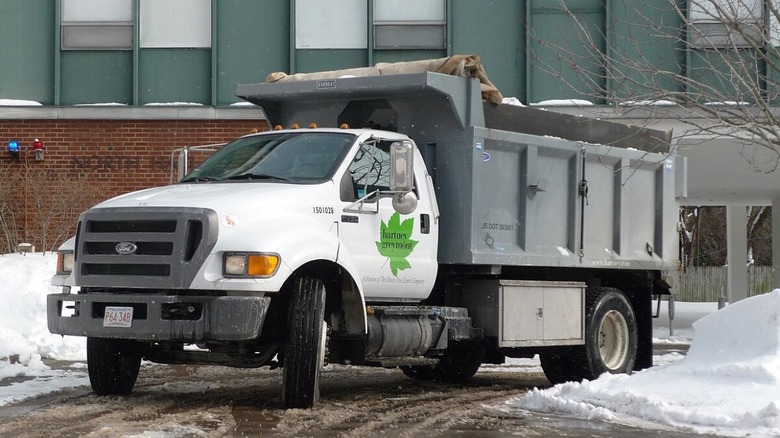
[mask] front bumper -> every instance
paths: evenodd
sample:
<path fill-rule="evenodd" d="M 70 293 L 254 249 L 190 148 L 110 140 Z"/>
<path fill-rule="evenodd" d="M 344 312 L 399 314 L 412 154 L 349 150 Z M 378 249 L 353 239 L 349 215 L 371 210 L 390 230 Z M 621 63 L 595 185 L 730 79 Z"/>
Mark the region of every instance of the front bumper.
<path fill-rule="evenodd" d="M 171 341 L 189 343 L 209 341 L 239 341 L 257 338 L 260 334 L 270 301 L 270 297 L 223 296 L 219 297 L 201 296 L 172 296 L 141 294 L 50 294 L 47 298 L 47 317 L 49 331 L 56 334 L 94 337 L 131 339 L 143 341 Z M 134 307 L 134 316 L 130 327 L 103 327 L 103 319 L 106 306 Z M 190 313 L 182 312 L 181 309 L 195 309 Z"/>

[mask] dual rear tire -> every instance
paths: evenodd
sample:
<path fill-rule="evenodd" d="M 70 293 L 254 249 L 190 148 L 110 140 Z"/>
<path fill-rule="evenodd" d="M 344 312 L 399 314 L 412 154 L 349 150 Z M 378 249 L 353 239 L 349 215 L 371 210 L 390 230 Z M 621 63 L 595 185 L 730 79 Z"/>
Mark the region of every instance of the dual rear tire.
<path fill-rule="evenodd" d="M 484 345 L 474 342 L 462 341 L 450 345 L 445 351 L 439 362 L 436 366 L 400 366 L 402 372 L 408 377 L 418 380 L 433 380 L 461 384 L 465 383 L 473 377 L 480 367 L 485 354 L 485 349 Z"/>
<path fill-rule="evenodd" d="M 593 287 L 587 289 L 586 304 L 585 345 L 575 347 L 563 353 L 549 353 L 540 355 L 541 365 L 549 381 L 554 384 L 570 381 L 592 380 L 604 373 L 631 373 L 635 367 L 638 345 L 638 328 L 635 314 L 629 301 L 623 292 L 615 288 Z"/>

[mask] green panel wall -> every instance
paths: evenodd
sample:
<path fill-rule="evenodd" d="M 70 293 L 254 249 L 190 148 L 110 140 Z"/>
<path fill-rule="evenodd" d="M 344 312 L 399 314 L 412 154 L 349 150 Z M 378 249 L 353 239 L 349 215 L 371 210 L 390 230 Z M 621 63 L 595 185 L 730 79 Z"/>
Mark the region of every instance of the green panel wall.
<path fill-rule="evenodd" d="M 199 103 L 206 105 L 211 105 L 211 49 L 141 49 L 139 56 L 139 95 L 140 105 L 152 102 L 176 102 Z"/>
<path fill-rule="evenodd" d="M 451 54 L 474 54 L 480 56 L 489 78 L 505 96 L 512 96 L 524 101 L 526 97 L 526 81 L 525 72 L 526 68 L 525 47 L 525 2 L 514 0 L 492 0 L 476 2 L 472 0 L 450 0 L 451 8 Z"/>
<path fill-rule="evenodd" d="M 61 105 L 68 105 L 92 103 L 117 103 L 132 104 L 132 52 L 128 51 L 63 51 L 61 55 Z"/>
<path fill-rule="evenodd" d="M 217 14 L 218 20 L 216 36 L 213 40 L 216 45 L 217 73 L 217 105 L 224 105 L 239 101 L 235 96 L 235 86 L 239 83 L 250 83 L 263 82 L 268 74 L 277 71 L 289 71 L 290 29 L 290 8 L 288 0 L 219 0 L 217 4 Z"/>
<path fill-rule="evenodd" d="M 719 51 L 703 50 L 692 50 L 689 57 L 690 61 L 688 76 L 690 78 L 688 90 L 692 94 L 692 98 L 703 103 L 732 101 L 743 102 L 754 102 L 753 91 L 761 89 L 759 73 L 762 69 L 757 60 L 755 54 L 747 50 L 736 51 L 732 50 Z"/>
<path fill-rule="evenodd" d="M 54 103 L 54 64 L 55 42 L 53 30 L 55 26 L 55 0 L 0 0 L 0 98 L 32 100 L 48 105 Z"/>
<path fill-rule="evenodd" d="M 597 103 L 604 103 L 598 96 L 603 95 L 606 85 L 606 73 L 603 68 L 599 53 L 605 50 L 604 32 L 605 12 L 603 2 L 599 0 L 567 0 L 568 8 L 563 10 L 559 0 L 528 0 L 530 5 L 530 35 L 529 60 L 530 88 L 528 92 L 528 101 L 532 103 L 550 99 L 582 99 Z"/>
<path fill-rule="evenodd" d="M 308 50 L 296 50 L 295 53 L 296 58 L 295 63 L 295 73 L 306 73 L 311 72 L 344 69 L 348 68 L 363 67 L 367 65 L 367 54 L 366 50 L 358 49 L 334 49 L 330 50 L 326 49 L 312 49 Z"/>
<path fill-rule="evenodd" d="M 610 85 L 612 99 L 640 101 L 664 91 L 675 92 L 683 91 L 683 85 L 679 79 L 684 72 L 685 60 L 685 45 L 683 29 L 684 24 L 678 13 L 666 2 L 648 2 L 644 0 L 611 1 L 609 14 L 609 56 L 612 61 L 610 65 Z M 684 11 L 684 5 L 679 5 Z"/>

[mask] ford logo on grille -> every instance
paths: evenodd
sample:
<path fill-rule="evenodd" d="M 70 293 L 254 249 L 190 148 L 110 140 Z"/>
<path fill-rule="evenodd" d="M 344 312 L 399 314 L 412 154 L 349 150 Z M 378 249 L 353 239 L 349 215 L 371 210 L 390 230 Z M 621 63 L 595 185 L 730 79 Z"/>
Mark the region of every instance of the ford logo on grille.
<path fill-rule="evenodd" d="M 118 254 L 125 255 L 134 254 L 138 249 L 137 245 L 131 242 L 121 242 L 116 245 L 115 249 Z"/>

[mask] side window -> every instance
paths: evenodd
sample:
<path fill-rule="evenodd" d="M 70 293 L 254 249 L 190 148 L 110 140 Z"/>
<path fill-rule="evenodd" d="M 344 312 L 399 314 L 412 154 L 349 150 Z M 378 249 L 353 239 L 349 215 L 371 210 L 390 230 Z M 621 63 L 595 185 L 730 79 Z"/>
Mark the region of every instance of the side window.
<path fill-rule="evenodd" d="M 389 160 L 389 150 L 391 142 L 380 142 L 375 148 L 368 145 L 362 146 L 353 159 L 349 167 L 349 172 L 352 178 L 356 200 L 377 190 L 389 190 L 389 173 L 390 169 Z"/>
<path fill-rule="evenodd" d="M 390 157 L 390 146 L 393 141 L 380 141 L 375 148 L 368 145 L 363 145 L 354 157 L 342 182 L 342 201 L 355 201 L 376 191 L 389 191 Z M 365 202 L 375 202 L 377 198 L 372 197 Z M 351 193 L 348 187 L 350 183 L 347 179 L 351 179 Z M 415 183 L 414 193 L 419 196 Z"/>

